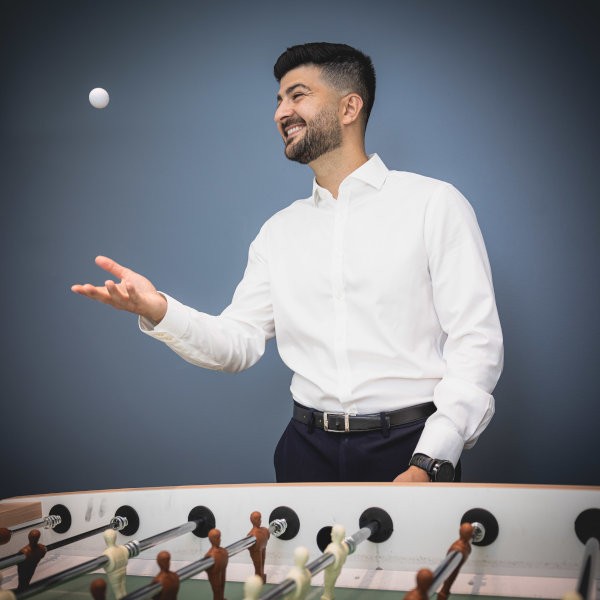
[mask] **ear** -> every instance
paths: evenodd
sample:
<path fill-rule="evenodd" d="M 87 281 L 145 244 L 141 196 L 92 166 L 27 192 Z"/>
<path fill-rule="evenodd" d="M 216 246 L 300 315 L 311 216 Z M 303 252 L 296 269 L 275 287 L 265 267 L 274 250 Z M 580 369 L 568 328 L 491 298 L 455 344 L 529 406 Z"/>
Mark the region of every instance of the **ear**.
<path fill-rule="evenodd" d="M 343 98 L 341 107 L 342 111 L 342 124 L 348 125 L 358 120 L 364 103 L 360 95 L 354 93 L 350 93 Z"/>

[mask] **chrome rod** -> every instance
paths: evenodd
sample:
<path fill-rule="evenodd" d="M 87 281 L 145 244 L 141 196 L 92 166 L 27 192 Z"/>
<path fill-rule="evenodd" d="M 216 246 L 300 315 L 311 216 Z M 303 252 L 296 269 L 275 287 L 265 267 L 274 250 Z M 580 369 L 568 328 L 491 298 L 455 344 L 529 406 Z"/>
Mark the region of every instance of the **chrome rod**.
<path fill-rule="evenodd" d="M 437 590 L 440 585 L 449 577 L 460 564 L 464 556 L 458 551 L 454 551 L 449 553 L 435 570 L 433 574 L 433 580 L 429 591 L 432 593 Z"/>
<path fill-rule="evenodd" d="M 180 580 L 187 579 L 201 572 L 205 571 L 214 565 L 214 559 L 210 557 L 197 560 L 187 565 L 176 572 Z M 161 585 L 158 583 L 152 583 L 138 589 L 124 597 L 122 600 L 140 600 L 151 597 L 161 590 Z M 251 547 L 256 541 L 255 536 L 248 536 L 233 543 L 225 548 L 230 557 L 242 551 Z"/>
<path fill-rule="evenodd" d="M 345 538 L 344 541 L 347 545 L 349 549 L 349 554 L 354 553 L 358 545 L 369 538 L 379 525 L 376 521 L 372 521 L 352 535 Z M 282 597 L 287 594 L 293 592 L 296 588 L 296 583 L 291 579 L 286 579 L 268 591 L 264 595 L 260 596 L 260 600 L 275 600 Z M 333 554 L 325 552 L 306 566 L 312 577 L 321 572 L 336 561 Z"/>
<path fill-rule="evenodd" d="M 580 594 L 583 600 L 596 600 L 597 594 L 597 580 L 599 575 L 600 551 L 600 545 L 597 538 L 591 537 L 587 542 L 584 551 L 583 560 L 578 578 L 576 591 Z"/>

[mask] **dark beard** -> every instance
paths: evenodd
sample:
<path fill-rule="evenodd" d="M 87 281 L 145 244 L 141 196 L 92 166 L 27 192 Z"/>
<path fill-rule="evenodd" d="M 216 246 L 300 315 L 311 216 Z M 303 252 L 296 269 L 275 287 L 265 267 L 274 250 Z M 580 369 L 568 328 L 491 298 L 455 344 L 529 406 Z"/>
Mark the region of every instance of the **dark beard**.
<path fill-rule="evenodd" d="M 307 164 L 315 160 L 324 154 L 337 148 L 341 145 L 342 141 L 341 127 L 337 119 L 337 110 L 323 109 L 311 122 L 307 123 L 300 139 L 294 140 L 286 146 L 284 151 L 287 158 L 302 164 Z"/>

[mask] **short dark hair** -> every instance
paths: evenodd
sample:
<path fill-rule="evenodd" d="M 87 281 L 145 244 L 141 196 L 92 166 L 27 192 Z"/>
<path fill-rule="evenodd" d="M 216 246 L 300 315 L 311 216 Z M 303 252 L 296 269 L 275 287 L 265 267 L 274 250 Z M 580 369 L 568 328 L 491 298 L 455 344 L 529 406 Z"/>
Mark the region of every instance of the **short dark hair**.
<path fill-rule="evenodd" d="M 324 42 L 314 42 L 290 47 L 280 55 L 274 66 L 274 75 L 278 83 L 290 71 L 300 66 L 311 64 L 321 67 L 325 80 L 337 89 L 349 92 L 357 92 L 363 100 L 364 106 L 364 126 L 366 126 L 375 98 L 376 79 L 374 66 L 369 56 L 348 45 Z"/>

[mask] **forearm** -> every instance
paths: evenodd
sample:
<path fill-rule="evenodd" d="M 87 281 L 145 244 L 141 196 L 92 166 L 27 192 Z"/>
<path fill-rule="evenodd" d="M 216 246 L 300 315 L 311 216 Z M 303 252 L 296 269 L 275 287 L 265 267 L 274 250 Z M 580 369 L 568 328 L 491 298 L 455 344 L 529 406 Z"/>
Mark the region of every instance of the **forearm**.
<path fill-rule="evenodd" d="M 431 207 L 426 229 L 433 299 L 441 328 L 447 336 L 443 348 L 445 367 L 443 377 L 434 390 L 434 401 L 438 410 L 428 419 L 416 449 L 418 453 L 457 462 L 463 447 L 472 446 L 492 418 L 494 411 L 494 399 L 492 394 L 501 373 L 503 364 L 503 340 L 495 299 L 489 262 L 483 240 L 473 212 L 467 202 L 456 190 L 446 188 Z"/>
<path fill-rule="evenodd" d="M 149 320 L 141 318 L 139 322 L 140 328 L 144 333 L 164 343 L 185 360 L 197 366 L 213 370 L 220 370 L 230 372 L 238 372 L 250 367 L 258 361 L 264 352 L 267 333 L 256 326 L 238 321 L 227 316 L 212 316 L 184 305 L 167 295 L 168 307 L 164 317 L 155 327 Z"/>

